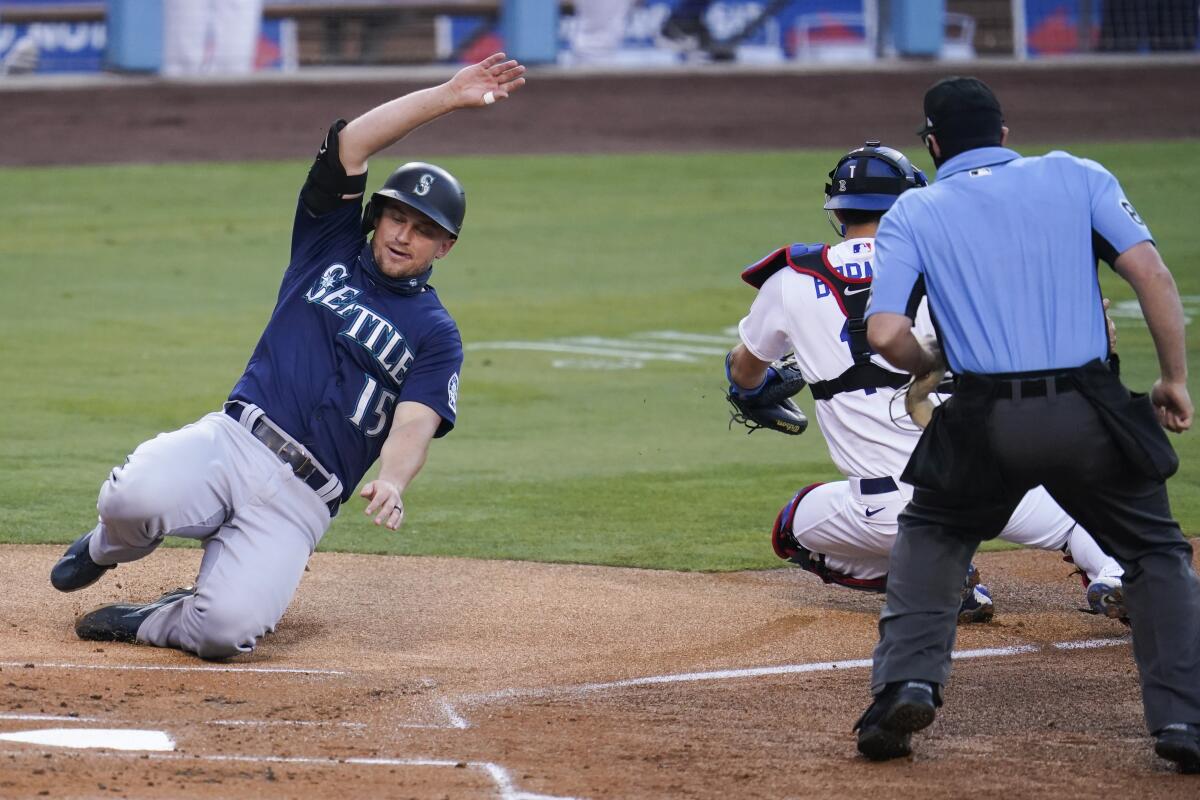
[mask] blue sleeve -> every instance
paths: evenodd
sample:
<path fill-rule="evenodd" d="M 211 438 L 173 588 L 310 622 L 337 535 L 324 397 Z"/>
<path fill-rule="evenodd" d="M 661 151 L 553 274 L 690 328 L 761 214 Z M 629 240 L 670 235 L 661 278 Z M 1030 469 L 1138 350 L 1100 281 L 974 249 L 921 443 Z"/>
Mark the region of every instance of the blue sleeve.
<path fill-rule="evenodd" d="M 914 318 L 916 307 L 913 298 L 923 292 L 923 263 L 904 209 L 898 201 L 882 218 L 875 241 L 874 274 L 866 316 L 881 312 L 895 313 Z"/>
<path fill-rule="evenodd" d="M 302 200 L 298 198 L 293 226 L 290 263 L 285 278 L 295 277 L 310 268 L 324 265 L 324 257 L 334 254 L 357 253 L 365 241 L 365 236 L 361 230 L 361 199 L 344 201 L 333 210 L 321 215 L 314 215 L 306 206 Z"/>
<path fill-rule="evenodd" d="M 418 402 L 431 408 L 441 416 L 442 421 L 434 437 L 445 436 L 455 425 L 459 379 L 463 358 L 463 349 L 459 331 L 451 319 L 445 325 L 441 326 L 422 342 L 399 393 L 399 402 Z"/>
<path fill-rule="evenodd" d="M 1128 200 L 1116 178 L 1101 165 L 1093 161 L 1080 159 L 1087 171 L 1091 208 L 1092 226 L 1097 255 L 1111 265 L 1119 255 L 1140 242 L 1153 239 L 1148 227 Z"/>

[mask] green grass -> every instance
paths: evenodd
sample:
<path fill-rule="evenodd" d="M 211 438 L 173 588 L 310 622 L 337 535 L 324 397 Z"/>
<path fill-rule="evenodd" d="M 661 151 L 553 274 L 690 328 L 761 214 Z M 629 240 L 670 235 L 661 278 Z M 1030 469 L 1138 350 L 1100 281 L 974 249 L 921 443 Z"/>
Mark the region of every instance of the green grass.
<path fill-rule="evenodd" d="M 3 414 L 0 418 L 0 541 L 65 543 L 95 522 L 95 493 L 108 471 L 139 442 L 217 408 L 241 371 L 269 313 L 285 261 L 294 199 L 306 165 L 294 162 L 0 170 L 0 247 Z M 464 369 L 457 431 L 434 444 L 427 467 L 406 496 L 410 519 L 399 534 L 376 529 L 362 516 L 360 500 L 347 505 L 322 544 L 323 549 L 580 562 L 686 569 L 729 569 L 777 566 L 765 538 L 776 510 L 798 485 L 837 478 L 816 428 L 799 438 L 728 431 L 720 356 L 704 356 L 694 363 L 648 362 L 641 370 L 555 369 L 553 353 L 472 349 Z M 753 295 L 736 277 L 740 268 L 781 243 L 825 240 L 832 236 L 820 207 L 822 182 L 837 152 L 440 159 L 468 186 L 470 208 L 462 242 L 435 271 L 434 282 L 469 343 L 583 336 L 619 337 L 656 329 L 718 335 L 744 315 Z M 1110 166 L 1152 227 L 1185 295 L 1200 295 L 1200 231 L 1189 208 L 1200 176 L 1194 142 L 1066 146 Z M 1200 531 L 1200 445 L 1194 433 L 1175 439 L 1184 464 L 1170 485 L 1175 512 L 1188 532 Z M 1152 346 L 1141 322 L 1118 319 L 1127 382 L 1145 388 L 1156 374 Z M 1105 270 L 1104 288 L 1116 302 L 1133 298 L 1129 288 Z"/>

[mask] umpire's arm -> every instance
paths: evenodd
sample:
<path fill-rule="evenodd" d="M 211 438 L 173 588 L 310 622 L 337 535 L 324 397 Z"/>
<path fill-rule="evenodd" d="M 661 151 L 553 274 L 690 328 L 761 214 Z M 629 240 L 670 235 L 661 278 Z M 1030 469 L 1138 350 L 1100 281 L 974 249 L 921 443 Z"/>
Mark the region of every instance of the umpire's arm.
<path fill-rule="evenodd" d="M 923 376 L 944 365 L 935 342 L 922 343 L 913 333 L 913 322 L 908 316 L 890 312 L 877 312 L 868 318 L 868 341 L 872 348 L 894 366 L 917 376 Z"/>
<path fill-rule="evenodd" d="M 1171 431 L 1181 432 L 1190 428 L 1194 410 L 1186 384 L 1187 374 L 1185 319 L 1176 283 L 1153 243 L 1145 240 L 1120 254 L 1113 263 L 1114 270 L 1131 285 L 1135 292 L 1156 347 L 1161 376 L 1150 393 L 1161 424 Z"/>

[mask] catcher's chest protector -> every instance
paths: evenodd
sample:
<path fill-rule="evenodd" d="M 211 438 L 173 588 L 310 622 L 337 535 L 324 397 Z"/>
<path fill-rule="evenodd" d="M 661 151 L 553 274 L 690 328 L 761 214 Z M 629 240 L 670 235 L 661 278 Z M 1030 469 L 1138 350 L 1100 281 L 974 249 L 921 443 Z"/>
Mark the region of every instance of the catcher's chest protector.
<path fill-rule="evenodd" d="M 756 288 L 761 288 L 769 277 L 785 267 L 807 275 L 825 284 L 847 318 L 846 338 L 854 364 L 837 378 L 810 384 L 810 389 L 815 399 L 825 400 L 841 392 L 865 390 L 869 393 L 880 387 L 898 388 L 908 382 L 907 374 L 893 372 L 871 362 L 873 352 L 867 340 L 865 315 L 873 274 L 868 263 L 864 277 L 854 278 L 844 276 L 831 266 L 828 259 L 828 244 L 795 244 L 782 248 L 742 271 L 742 279 Z"/>

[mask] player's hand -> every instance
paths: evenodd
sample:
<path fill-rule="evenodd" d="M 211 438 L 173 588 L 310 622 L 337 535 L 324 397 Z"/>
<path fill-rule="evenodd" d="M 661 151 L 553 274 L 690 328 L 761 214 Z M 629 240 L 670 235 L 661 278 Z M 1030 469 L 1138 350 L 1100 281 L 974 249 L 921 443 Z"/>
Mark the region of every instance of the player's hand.
<path fill-rule="evenodd" d="M 368 516 L 375 515 L 374 524 L 386 526 L 389 530 L 397 530 L 402 524 L 404 517 L 404 510 L 400 489 L 396 484 L 389 481 L 376 479 L 366 484 L 359 493 L 369 501 L 364 513 Z"/>
<path fill-rule="evenodd" d="M 1169 382 L 1159 379 L 1154 385 L 1150 394 L 1151 400 L 1155 408 L 1159 422 L 1165 428 L 1173 432 L 1180 433 L 1189 429 L 1191 425 L 1194 409 L 1186 384 L 1181 382 Z"/>
<path fill-rule="evenodd" d="M 914 373 L 914 380 L 921 381 L 936 372 L 944 372 L 946 364 L 940 343 L 935 336 L 929 335 L 917 339 L 923 353 L 922 359 L 924 370 L 919 373 Z"/>
<path fill-rule="evenodd" d="M 448 85 L 459 107 L 475 107 L 487 105 L 506 99 L 525 84 L 524 74 L 527 69 L 516 60 L 507 60 L 503 52 L 492 55 L 480 62 L 462 69 L 449 81 Z"/>
<path fill-rule="evenodd" d="M 1105 316 L 1109 353 L 1116 352 L 1117 344 L 1117 333 L 1115 324 L 1108 312 L 1112 302 L 1107 298 L 1103 298 L 1102 302 Z"/>

